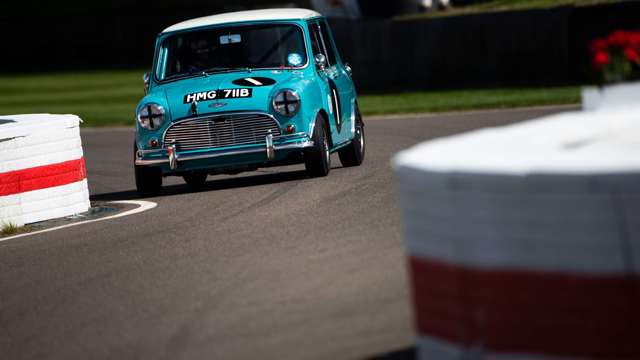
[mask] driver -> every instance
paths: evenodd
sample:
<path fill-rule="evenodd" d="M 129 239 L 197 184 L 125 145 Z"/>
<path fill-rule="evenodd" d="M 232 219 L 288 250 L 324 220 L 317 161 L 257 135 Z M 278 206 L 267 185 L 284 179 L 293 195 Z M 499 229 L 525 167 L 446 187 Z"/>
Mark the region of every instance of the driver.
<path fill-rule="evenodd" d="M 212 50 L 209 43 L 206 39 L 199 39 L 190 43 L 190 60 L 187 65 L 185 70 L 189 73 L 198 72 L 206 70 L 210 68 L 210 54 Z"/>

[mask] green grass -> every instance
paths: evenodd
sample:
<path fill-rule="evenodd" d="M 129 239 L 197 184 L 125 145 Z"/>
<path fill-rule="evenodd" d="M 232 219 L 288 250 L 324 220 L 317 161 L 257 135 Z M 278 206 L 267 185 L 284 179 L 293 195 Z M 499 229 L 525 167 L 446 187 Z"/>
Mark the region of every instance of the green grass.
<path fill-rule="evenodd" d="M 620 2 L 622 0 L 492 0 L 459 7 L 454 7 L 441 11 L 436 11 L 419 14 L 415 14 L 396 17 L 397 20 L 406 20 L 424 18 L 455 16 L 491 12 L 537 9 L 544 9 L 562 6 L 588 6 L 600 4 Z"/>
<path fill-rule="evenodd" d="M 108 71 L 31 75 L 0 76 L 0 115 L 6 115 L 26 113 L 54 113 L 79 115 L 85 122 L 83 126 L 96 126 L 133 125 L 135 105 L 143 95 L 143 87 L 141 77 L 143 70 L 132 70 L 128 71 Z M 578 87 L 558 87 L 560 88 L 506 89 L 495 89 L 393 93 L 381 95 L 360 95 L 359 102 L 364 115 L 374 115 L 450 111 L 560 104 L 578 103 L 580 99 Z"/>
<path fill-rule="evenodd" d="M 21 227 L 20 227 L 13 223 L 3 223 L 3 224 L 0 230 L 0 237 L 2 237 L 14 235 L 31 231 L 31 228 L 27 226 Z"/>
<path fill-rule="evenodd" d="M 580 102 L 580 89 L 576 87 L 555 87 L 551 88 L 532 88 L 498 89 L 460 90 L 399 93 L 360 96 L 359 102 L 363 115 L 375 115 L 434 112 L 458 111 L 480 109 L 508 108 L 549 105 L 572 104 Z"/>
<path fill-rule="evenodd" d="M 145 70 L 131 70 L 129 71 L 106 71 L 29 75 L 0 76 L 0 114 L 4 115 L 26 113 L 45 113 L 74 114 L 78 115 L 85 121 L 84 126 L 132 125 L 136 103 L 143 97 L 142 75 Z"/>

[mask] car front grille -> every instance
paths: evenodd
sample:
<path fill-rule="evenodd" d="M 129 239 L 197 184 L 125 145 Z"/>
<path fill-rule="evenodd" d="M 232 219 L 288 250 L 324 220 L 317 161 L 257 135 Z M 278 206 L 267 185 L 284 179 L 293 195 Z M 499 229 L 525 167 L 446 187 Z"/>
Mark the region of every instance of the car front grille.
<path fill-rule="evenodd" d="M 266 136 L 270 133 L 275 137 L 281 135 L 280 127 L 277 121 L 265 114 L 227 114 L 181 121 L 169 127 L 164 136 L 164 144 L 176 143 L 177 150 L 182 151 L 242 145 L 264 144 Z"/>

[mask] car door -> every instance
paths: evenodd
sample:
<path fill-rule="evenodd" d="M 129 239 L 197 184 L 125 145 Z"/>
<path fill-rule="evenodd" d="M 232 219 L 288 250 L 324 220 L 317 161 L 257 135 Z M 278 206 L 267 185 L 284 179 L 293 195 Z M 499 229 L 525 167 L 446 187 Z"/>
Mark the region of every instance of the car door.
<path fill-rule="evenodd" d="M 354 86 L 350 76 L 347 72 L 344 65 L 341 61 L 336 49 L 333 39 L 325 19 L 313 21 L 309 25 L 314 56 L 320 53 L 326 56 L 327 64 L 324 70 L 318 70 L 318 74 L 326 83 L 327 89 L 330 99 L 330 120 L 332 129 L 332 137 L 334 144 L 338 144 L 350 140 L 353 134 L 351 133 L 352 125 L 352 115 L 354 104 Z"/>

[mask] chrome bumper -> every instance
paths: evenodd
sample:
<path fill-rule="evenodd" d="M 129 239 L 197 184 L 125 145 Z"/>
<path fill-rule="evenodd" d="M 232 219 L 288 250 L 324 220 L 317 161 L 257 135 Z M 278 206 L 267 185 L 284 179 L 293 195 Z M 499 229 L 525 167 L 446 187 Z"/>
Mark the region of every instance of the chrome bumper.
<path fill-rule="evenodd" d="M 254 154 L 265 153 L 268 160 L 273 160 L 279 151 L 290 150 L 302 150 L 314 146 L 314 142 L 305 137 L 298 141 L 285 144 L 273 144 L 277 141 L 289 140 L 283 136 L 276 138 L 269 135 L 265 140 L 265 144 L 259 148 L 238 149 L 228 150 L 219 150 L 213 153 L 192 155 L 178 154 L 174 145 L 170 145 L 164 148 L 155 150 L 138 150 L 136 156 L 135 165 L 156 165 L 169 164 L 172 170 L 176 170 L 179 163 L 184 161 L 208 159 L 215 158 L 238 155 Z M 162 154 L 166 156 L 160 159 L 144 159 L 145 155 L 152 155 L 155 154 Z"/>

